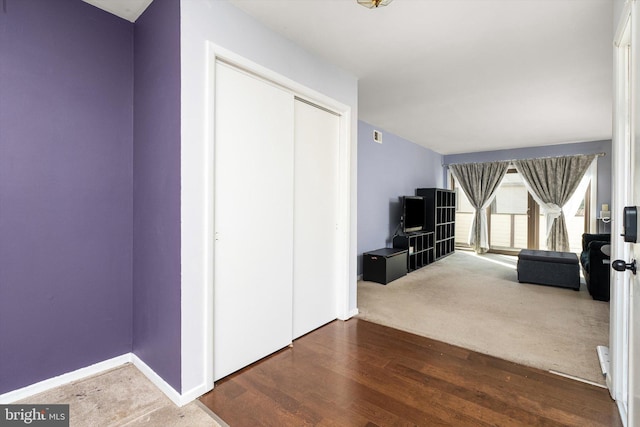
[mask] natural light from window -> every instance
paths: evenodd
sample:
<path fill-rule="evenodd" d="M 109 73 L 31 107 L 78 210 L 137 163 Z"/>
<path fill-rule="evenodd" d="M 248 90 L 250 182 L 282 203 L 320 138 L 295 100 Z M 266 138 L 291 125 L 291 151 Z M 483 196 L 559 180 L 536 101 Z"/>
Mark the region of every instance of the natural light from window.
<path fill-rule="evenodd" d="M 510 170 L 505 176 L 487 213 L 489 225 L 489 240 L 492 251 L 503 251 L 512 252 L 529 247 L 529 227 L 535 227 L 538 231 L 538 247 L 546 250 L 546 220 L 545 215 L 541 214 L 529 222 L 529 196 L 521 176 L 514 170 Z M 468 247 L 469 232 L 474 215 L 474 209 L 461 188 L 456 186 L 457 202 L 455 242 L 458 247 Z M 581 250 L 581 238 L 585 228 L 585 193 L 580 196 L 576 195 L 573 197 L 581 197 L 581 204 L 575 216 L 565 218 L 570 242 L 571 251 L 579 254 Z"/>
<path fill-rule="evenodd" d="M 496 192 L 496 196 L 491 205 L 491 214 L 489 217 L 489 222 L 490 244 L 491 248 L 506 250 L 518 250 L 523 248 L 527 248 L 528 230 L 528 193 L 520 175 L 516 172 L 506 174 L 500 186 Z"/>

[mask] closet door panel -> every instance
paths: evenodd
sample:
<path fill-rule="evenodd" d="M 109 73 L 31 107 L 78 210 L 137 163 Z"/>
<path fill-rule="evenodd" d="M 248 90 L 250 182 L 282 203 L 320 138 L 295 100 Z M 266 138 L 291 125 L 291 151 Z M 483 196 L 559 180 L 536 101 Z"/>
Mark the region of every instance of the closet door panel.
<path fill-rule="evenodd" d="M 290 344 L 292 340 L 293 203 L 293 134 L 293 96 L 284 90 L 222 63 L 217 63 L 216 68 L 214 207 L 215 216 L 214 309 L 214 380 L 219 379 Z"/>
<path fill-rule="evenodd" d="M 295 339 L 328 322 L 337 318 L 337 283 L 337 249 L 338 163 L 339 133 L 340 120 L 338 116 L 296 99 L 295 104 L 295 177 L 294 248 L 293 333 Z"/>

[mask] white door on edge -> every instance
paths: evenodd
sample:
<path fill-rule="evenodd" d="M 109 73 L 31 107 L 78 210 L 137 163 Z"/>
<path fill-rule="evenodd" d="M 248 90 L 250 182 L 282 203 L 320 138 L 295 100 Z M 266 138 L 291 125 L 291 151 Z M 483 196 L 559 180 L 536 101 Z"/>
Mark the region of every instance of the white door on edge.
<path fill-rule="evenodd" d="M 640 245 L 636 243 L 625 243 L 620 234 L 630 234 L 624 223 L 623 206 L 640 206 L 640 185 L 637 181 L 640 177 L 640 144 L 640 131 L 635 124 L 640 123 L 636 109 L 638 86 L 640 76 L 634 66 L 634 57 L 637 57 L 637 47 L 631 43 L 636 39 L 632 35 L 632 19 L 636 19 L 635 4 L 633 4 L 631 13 L 622 18 L 622 30 L 616 42 L 616 81 L 615 106 L 614 165 L 615 177 L 613 190 L 616 196 L 615 215 L 616 222 L 612 228 L 612 242 L 613 254 L 617 261 L 613 264 L 624 263 L 617 266 L 612 279 L 612 321 L 619 314 L 626 315 L 626 333 L 620 334 L 626 336 L 628 346 L 618 345 L 627 369 L 625 373 L 628 379 L 628 389 L 617 387 L 622 391 L 614 394 L 623 415 L 627 417 L 625 425 L 631 427 L 640 426 L 640 359 L 640 292 L 640 280 L 639 276 L 624 268 L 624 264 L 640 258 Z"/>
<path fill-rule="evenodd" d="M 293 94 L 251 75 L 222 63 L 217 63 L 215 70 L 215 95 L 214 212 L 215 234 L 214 273 L 214 380 L 219 379 L 290 344 L 292 339 L 293 203 Z"/>
<path fill-rule="evenodd" d="M 293 315 L 293 338 L 297 338 L 337 318 L 337 289 L 338 199 L 339 195 L 338 158 L 340 119 L 337 115 L 297 99 L 295 103 L 295 137 L 294 260 Z"/>
<path fill-rule="evenodd" d="M 625 274 L 627 275 L 628 281 L 630 300 L 629 320 L 629 374 L 630 378 L 629 385 L 629 426 L 640 426 L 640 359 L 640 316 L 640 274 L 633 274 L 628 269 Z M 632 140 L 632 156 L 633 161 L 629 178 L 633 188 L 634 186 L 632 204 L 640 208 L 640 183 L 637 182 L 640 178 L 640 154 L 634 147 L 639 148 L 637 142 Z M 630 252 L 630 259 L 626 261 L 640 260 L 640 243 L 631 244 Z"/>
<path fill-rule="evenodd" d="M 626 270 L 627 280 L 629 288 L 629 352 L 628 356 L 629 366 L 629 395 L 628 399 L 629 411 L 629 427 L 640 426 L 640 293 L 640 275 Z M 640 161 L 640 129 L 636 129 L 636 134 L 630 137 L 628 174 L 627 183 L 630 194 L 630 205 L 634 205 L 640 208 Z M 633 260 L 640 260 L 640 243 L 630 244 L 628 250 L 629 256 L 625 261 L 629 263 Z M 640 76 L 636 74 L 630 82 L 631 90 L 638 91 L 633 89 L 634 83 L 640 82 Z M 640 123 L 637 116 L 633 119 L 633 123 Z"/>
<path fill-rule="evenodd" d="M 640 260 L 640 243 L 625 243 L 624 251 L 620 254 L 620 261 L 625 261 L 627 269 L 619 271 L 615 274 L 624 274 L 625 278 L 623 282 L 627 289 L 629 297 L 629 317 L 628 334 L 629 344 L 628 361 L 629 389 L 627 404 L 628 408 L 628 427 L 640 426 L 640 301 L 640 273 L 633 273 L 631 266 L 636 260 Z M 640 146 L 637 140 L 640 135 L 633 136 L 626 146 L 628 163 L 625 168 L 627 172 L 626 188 L 628 192 L 627 205 L 634 206 L 640 209 L 640 162 Z M 622 239 L 622 237 L 614 235 L 613 239 Z M 627 228 L 625 223 L 625 234 L 630 233 Z"/>

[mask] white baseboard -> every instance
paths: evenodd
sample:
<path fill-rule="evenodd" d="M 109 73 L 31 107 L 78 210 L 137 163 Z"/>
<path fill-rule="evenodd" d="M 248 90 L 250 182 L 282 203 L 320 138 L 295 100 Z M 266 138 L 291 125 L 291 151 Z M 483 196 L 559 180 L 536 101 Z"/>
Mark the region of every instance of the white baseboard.
<path fill-rule="evenodd" d="M 110 359 L 70 372 L 38 382 L 28 386 L 2 394 L 0 396 L 0 404 L 7 404 L 15 402 L 69 383 L 83 379 L 123 365 L 132 361 L 131 358 L 131 352 L 123 355 Z"/>
<path fill-rule="evenodd" d="M 132 353 L 131 356 L 132 362 L 146 377 L 176 405 L 180 407 L 185 405 L 196 399 L 210 390 L 204 385 L 193 388 L 185 393 L 180 394 L 141 359 L 136 355 Z"/>
<path fill-rule="evenodd" d="M 175 404 L 178 406 L 183 406 L 181 395 L 152 369 L 135 354 L 131 353 L 132 363 L 160 390 Z"/>
<path fill-rule="evenodd" d="M 202 386 L 195 387 L 188 391 L 184 393 L 180 396 L 180 404 L 177 406 L 183 406 L 195 400 L 199 397 L 212 390 L 213 389 L 204 385 L 200 385 Z"/>
<path fill-rule="evenodd" d="M 348 314 L 348 316 L 345 320 L 352 319 L 350 318 L 354 317 L 359 314 L 359 312 L 358 308 L 353 308 L 355 309 L 350 310 Z"/>
<path fill-rule="evenodd" d="M 136 355 L 132 353 L 129 353 L 110 359 L 67 373 L 15 390 L 0 395 L 0 404 L 9 404 L 55 388 L 66 385 L 72 382 L 81 380 L 121 366 L 127 363 L 131 363 L 177 406 L 183 406 L 209 391 L 205 386 L 197 387 L 181 395 L 148 366 L 145 362 Z"/>
<path fill-rule="evenodd" d="M 195 400 L 199 397 L 211 390 L 204 384 L 201 385 L 181 394 L 179 393 L 163 379 L 141 359 L 133 353 L 131 355 L 131 360 L 136 368 L 163 393 L 177 406 L 183 406 Z"/>

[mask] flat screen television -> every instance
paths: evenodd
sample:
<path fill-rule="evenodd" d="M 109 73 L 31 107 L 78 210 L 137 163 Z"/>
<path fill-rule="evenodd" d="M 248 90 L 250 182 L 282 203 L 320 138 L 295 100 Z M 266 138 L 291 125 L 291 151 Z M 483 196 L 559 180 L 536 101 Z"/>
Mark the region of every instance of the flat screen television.
<path fill-rule="evenodd" d="M 402 213 L 402 222 L 403 232 L 407 233 L 423 231 L 425 226 L 425 202 L 423 197 L 411 196 L 405 196 L 401 198 L 403 202 L 402 205 L 403 210 Z"/>

